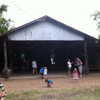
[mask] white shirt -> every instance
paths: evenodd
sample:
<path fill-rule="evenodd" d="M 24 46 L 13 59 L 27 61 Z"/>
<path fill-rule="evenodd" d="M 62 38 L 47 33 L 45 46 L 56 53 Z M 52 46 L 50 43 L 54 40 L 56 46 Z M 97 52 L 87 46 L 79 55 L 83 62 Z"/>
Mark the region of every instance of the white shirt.
<path fill-rule="evenodd" d="M 44 75 L 47 75 L 47 69 L 44 69 Z"/>
<path fill-rule="evenodd" d="M 67 61 L 68 67 L 72 67 L 71 62 L 68 61 L 68 63 Z"/>
<path fill-rule="evenodd" d="M 36 61 L 32 61 L 32 68 L 37 68 L 37 66 Z"/>

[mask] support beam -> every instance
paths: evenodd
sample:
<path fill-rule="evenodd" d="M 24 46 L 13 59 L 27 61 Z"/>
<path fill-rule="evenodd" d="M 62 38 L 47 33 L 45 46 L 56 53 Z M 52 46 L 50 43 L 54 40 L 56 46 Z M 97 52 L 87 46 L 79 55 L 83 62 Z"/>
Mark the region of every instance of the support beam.
<path fill-rule="evenodd" d="M 75 46 L 73 44 L 73 56 L 75 62 Z"/>
<path fill-rule="evenodd" d="M 87 48 L 87 44 L 85 40 L 84 43 L 84 50 L 85 58 L 85 62 L 86 74 L 88 75 L 89 74 L 88 61 Z"/>
<path fill-rule="evenodd" d="M 75 52 L 75 57 L 77 57 L 81 47 L 81 43 L 77 46 L 79 47 L 75 47 L 77 48 Z"/>
<path fill-rule="evenodd" d="M 68 59 L 68 47 L 66 47 L 66 62 Z"/>
<path fill-rule="evenodd" d="M 4 76 L 6 81 L 7 81 L 8 75 L 8 67 L 7 54 L 7 50 L 6 41 L 4 41 Z"/>
<path fill-rule="evenodd" d="M 13 73 L 13 64 L 12 51 L 12 47 L 8 42 L 8 48 L 9 58 L 10 66 L 9 66 L 11 70 L 11 73 Z"/>

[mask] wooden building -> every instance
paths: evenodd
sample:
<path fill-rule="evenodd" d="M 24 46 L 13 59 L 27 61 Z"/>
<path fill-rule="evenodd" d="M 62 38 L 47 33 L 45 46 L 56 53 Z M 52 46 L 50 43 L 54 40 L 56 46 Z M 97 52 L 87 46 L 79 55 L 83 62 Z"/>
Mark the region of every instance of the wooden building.
<path fill-rule="evenodd" d="M 41 66 L 47 66 L 49 71 L 61 71 L 66 70 L 67 72 L 67 60 L 70 59 L 72 60 L 70 61 L 75 61 L 75 58 L 78 57 L 81 59 L 84 65 L 85 67 L 86 65 L 86 74 L 88 74 L 89 70 L 95 70 L 99 71 L 100 65 L 100 44 L 99 40 L 75 29 L 48 16 L 44 16 L 42 17 L 37 19 L 33 21 L 14 29 L 0 36 L 0 70 L 1 72 L 3 68 L 7 68 L 9 67 L 12 69 L 13 73 L 18 72 L 22 72 L 22 66 L 25 66 L 25 62 L 22 62 L 22 58 L 24 61 L 29 60 L 30 64 L 30 70 L 31 68 L 31 63 L 33 59 L 37 59 L 36 60 L 38 64 L 38 71 Z"/>

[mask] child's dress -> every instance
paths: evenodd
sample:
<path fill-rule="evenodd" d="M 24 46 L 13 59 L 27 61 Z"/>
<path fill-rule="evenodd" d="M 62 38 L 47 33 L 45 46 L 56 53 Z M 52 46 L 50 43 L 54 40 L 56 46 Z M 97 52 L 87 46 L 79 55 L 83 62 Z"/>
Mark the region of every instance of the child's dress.
<path fill-rule="evenodd" d="M 73 79 L 78 79 L 78 73 L 73 73 Z"/>
<path fill-rule="evenodd" d="M 47 75 L 47 69 L 44 69 L 44 75 Z"/>

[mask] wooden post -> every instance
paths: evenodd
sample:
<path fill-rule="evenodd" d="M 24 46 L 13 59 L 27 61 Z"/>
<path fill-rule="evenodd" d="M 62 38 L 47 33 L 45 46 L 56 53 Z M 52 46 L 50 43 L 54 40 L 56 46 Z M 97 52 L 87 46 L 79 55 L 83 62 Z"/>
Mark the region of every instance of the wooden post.
<path fill-rule="evenodd" d="M 13 74 L 13 64 L 12 51 L 12 47 L 9 43 L 8 45 L 8 49 L 9 57 L 10 61 L 9 59 L 10 63 L 11 74 L 12 72 Z"/>
<path fill-rule="evenodd" d="M 66 47 L 66 62 L 68 59 L 68 47 Z"/>
<path fill-rule="evenodd" d="M 85 40 L 84 43 L 84 50 L 85 58 L 85 62 L 86 74 L 88 75 L 89 74 L 88 61 L 87 48 L 87 44 Z"/>
<path fill-rule="evenodd" d="M 4 76 L 6 81 L 7 81 L 8 75 L 8 67 L 7 56 L 7 52 L 6 41 L 4 41 Z"/>
<path fill-rule="evenodd" d="M 73 55 L 75 61 L 75 48 L 73 44 Z"/>

